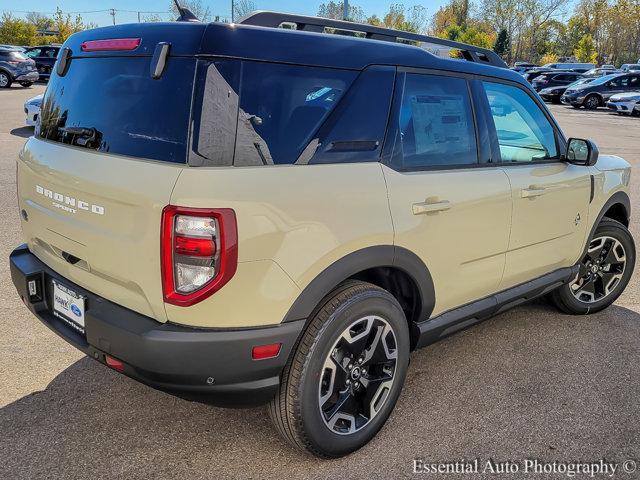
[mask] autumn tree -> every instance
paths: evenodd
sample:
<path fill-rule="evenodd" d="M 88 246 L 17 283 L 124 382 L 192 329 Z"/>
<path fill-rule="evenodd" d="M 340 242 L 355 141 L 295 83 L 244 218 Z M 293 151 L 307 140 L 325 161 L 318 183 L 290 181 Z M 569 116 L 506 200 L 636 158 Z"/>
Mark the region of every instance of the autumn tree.
<path fill-rule="evenodd" d="M 588 63 L 596 63 L 597 53 L 595 43 L 592 36 L 588 34 L 582 37 L 577 46 L 574 52 L 574 55 L 578 61 Z"/>

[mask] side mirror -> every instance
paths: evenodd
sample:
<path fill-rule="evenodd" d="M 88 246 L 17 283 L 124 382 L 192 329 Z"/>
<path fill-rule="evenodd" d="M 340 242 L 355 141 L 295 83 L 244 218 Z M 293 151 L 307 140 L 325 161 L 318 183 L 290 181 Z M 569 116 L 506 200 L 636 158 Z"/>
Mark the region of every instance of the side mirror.
<path fill-rule="evenodd" d="M 574 138 L 570 138 L 567 145 L 566 160 L 570 163 L 578 165 L 592 166 L 596 164 L 599 155 L 599 151 L 597 145 L 593 141 L 589 140 Z"/>

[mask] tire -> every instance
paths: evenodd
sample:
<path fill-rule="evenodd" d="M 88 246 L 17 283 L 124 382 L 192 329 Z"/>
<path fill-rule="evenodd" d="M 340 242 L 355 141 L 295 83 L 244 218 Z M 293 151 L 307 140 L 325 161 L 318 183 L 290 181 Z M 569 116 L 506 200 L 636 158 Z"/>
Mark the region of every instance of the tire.
<path fill-rule="evenodd" d="M 10 87 L 12 83 L 12 79 L 10 75 L 6 72 L 0 70 L 0 88 L 8 88 Z"/>
<path fill-rule="evenodd" d="M 580 109 L 581 107 L 581 105 L 578 105 L 572 104 L 572 107 L 575 109 Z"/>
<path fill-rule="evenodd" d="M 597 95 L 593 94 L 587 96 L 583 102 L 583 106 L 587 109 L 590 110 L 594 110 L 601 106 L 602 103 L 600 99 Z"/>
<path fill-rule="evenodd" d="M 30 87 L 34 83 L 30 82 L 20 82 L 20 85 L 26 88 Z"/>
<path fill-rule="evenodd" d="M 395 405 L 403 385 L 409 361 L 410 343 L 407 321 L 402 309 L 395 298 L 386 291 L 374 285 L 358 281 L 347 281 L 324 298 L 317 308 L 283 371 L 278 392 L 268 407 L 269 414 L 280 434 L 294 447 L 322 458 L 340 457 L 359 449 L 372 439 L 383 426 Z M 344 400 L 343 408 L 337 408 L 339 401 Z M 359 415 L 368 409 L 367 415 Z M 350 350 L 354 357 L 347 356 Z"/>
<path fill-rule="evenodd" d="M 580 272 L 574 280 L 551 293 L 550 298 L 553 304 L 562 311 L 569 314 L 589 314 L 603 310 L 613 303 L 625 289 L 632 275 L 635 263 L 635 247 L 633 238 L 628 230 L 623 224 L 608 218 L 604 218 L 596 229 L 586 254 L 580 263 Z M 620 258 L 624 258 L 624 263 L 620 263 Z"/>

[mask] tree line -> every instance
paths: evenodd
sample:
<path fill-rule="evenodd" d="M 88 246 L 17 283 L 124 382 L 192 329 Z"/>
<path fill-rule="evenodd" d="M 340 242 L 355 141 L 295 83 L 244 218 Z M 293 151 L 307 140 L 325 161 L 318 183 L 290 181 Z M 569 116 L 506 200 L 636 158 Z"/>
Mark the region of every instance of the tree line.
<path fill-rule="evenodd" d="M 0 44 L 27 46 L 40 45 L 54 43 L 62 43 L 72 34 L 82 30 L 97 27 L 92 23 L 86 23 L 80 15 L 73 17 L 69 14 L 65 14 L 58 7 L 54 15 L 50 16 L 35 12 L 28 13 L 25 19 L 16 17 L 5 11 L 0 18 Z"/>
<path fill-rule="evenodd" d="M 391 4 L 387 13 L 380 18 L 376 15 L 366 16 L 362 8 L 354 4 L 349 7 L 348 20 L 445 38 L 494 50 L 508 62 L 525 61 L 536 63 L 552 63 L 564 58 L 574 58 L 580 62 L 624 64 L 637 62 L 640 58 L 640 0 L 579 0 L 570 11 L 571 0 L 478 0 L 477 4 L 466 0 L 451 0 L 430 16 L 422 5 L 408 7 L 401 3 Z M 341 1 L 328 1 L 319 7 L 318 15 L 329 18 L 343 19 L 343 5 Z"/>

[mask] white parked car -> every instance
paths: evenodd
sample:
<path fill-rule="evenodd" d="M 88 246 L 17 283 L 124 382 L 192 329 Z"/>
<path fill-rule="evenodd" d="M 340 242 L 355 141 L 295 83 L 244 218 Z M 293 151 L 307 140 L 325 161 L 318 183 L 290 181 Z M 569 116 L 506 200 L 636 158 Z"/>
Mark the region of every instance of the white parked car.
<path fill-rule="evenodd" d="M 636 92 L 630 92 L 617 94 L 610 97 L 607 103 L 607 107 L 612 110 L 617 112 L 619 114 L 632 115 L 636 115 L 640 114 L 640 91 Z"/>
<path fill-rule="evenodd" d="M 24 105 L 24 109 L 26 116 L 26 126 L 35 126 L 37 121 L 40 114 L 41 106 L 43 96 L 44 95 L 40 94 L 26 101 Z"/>

